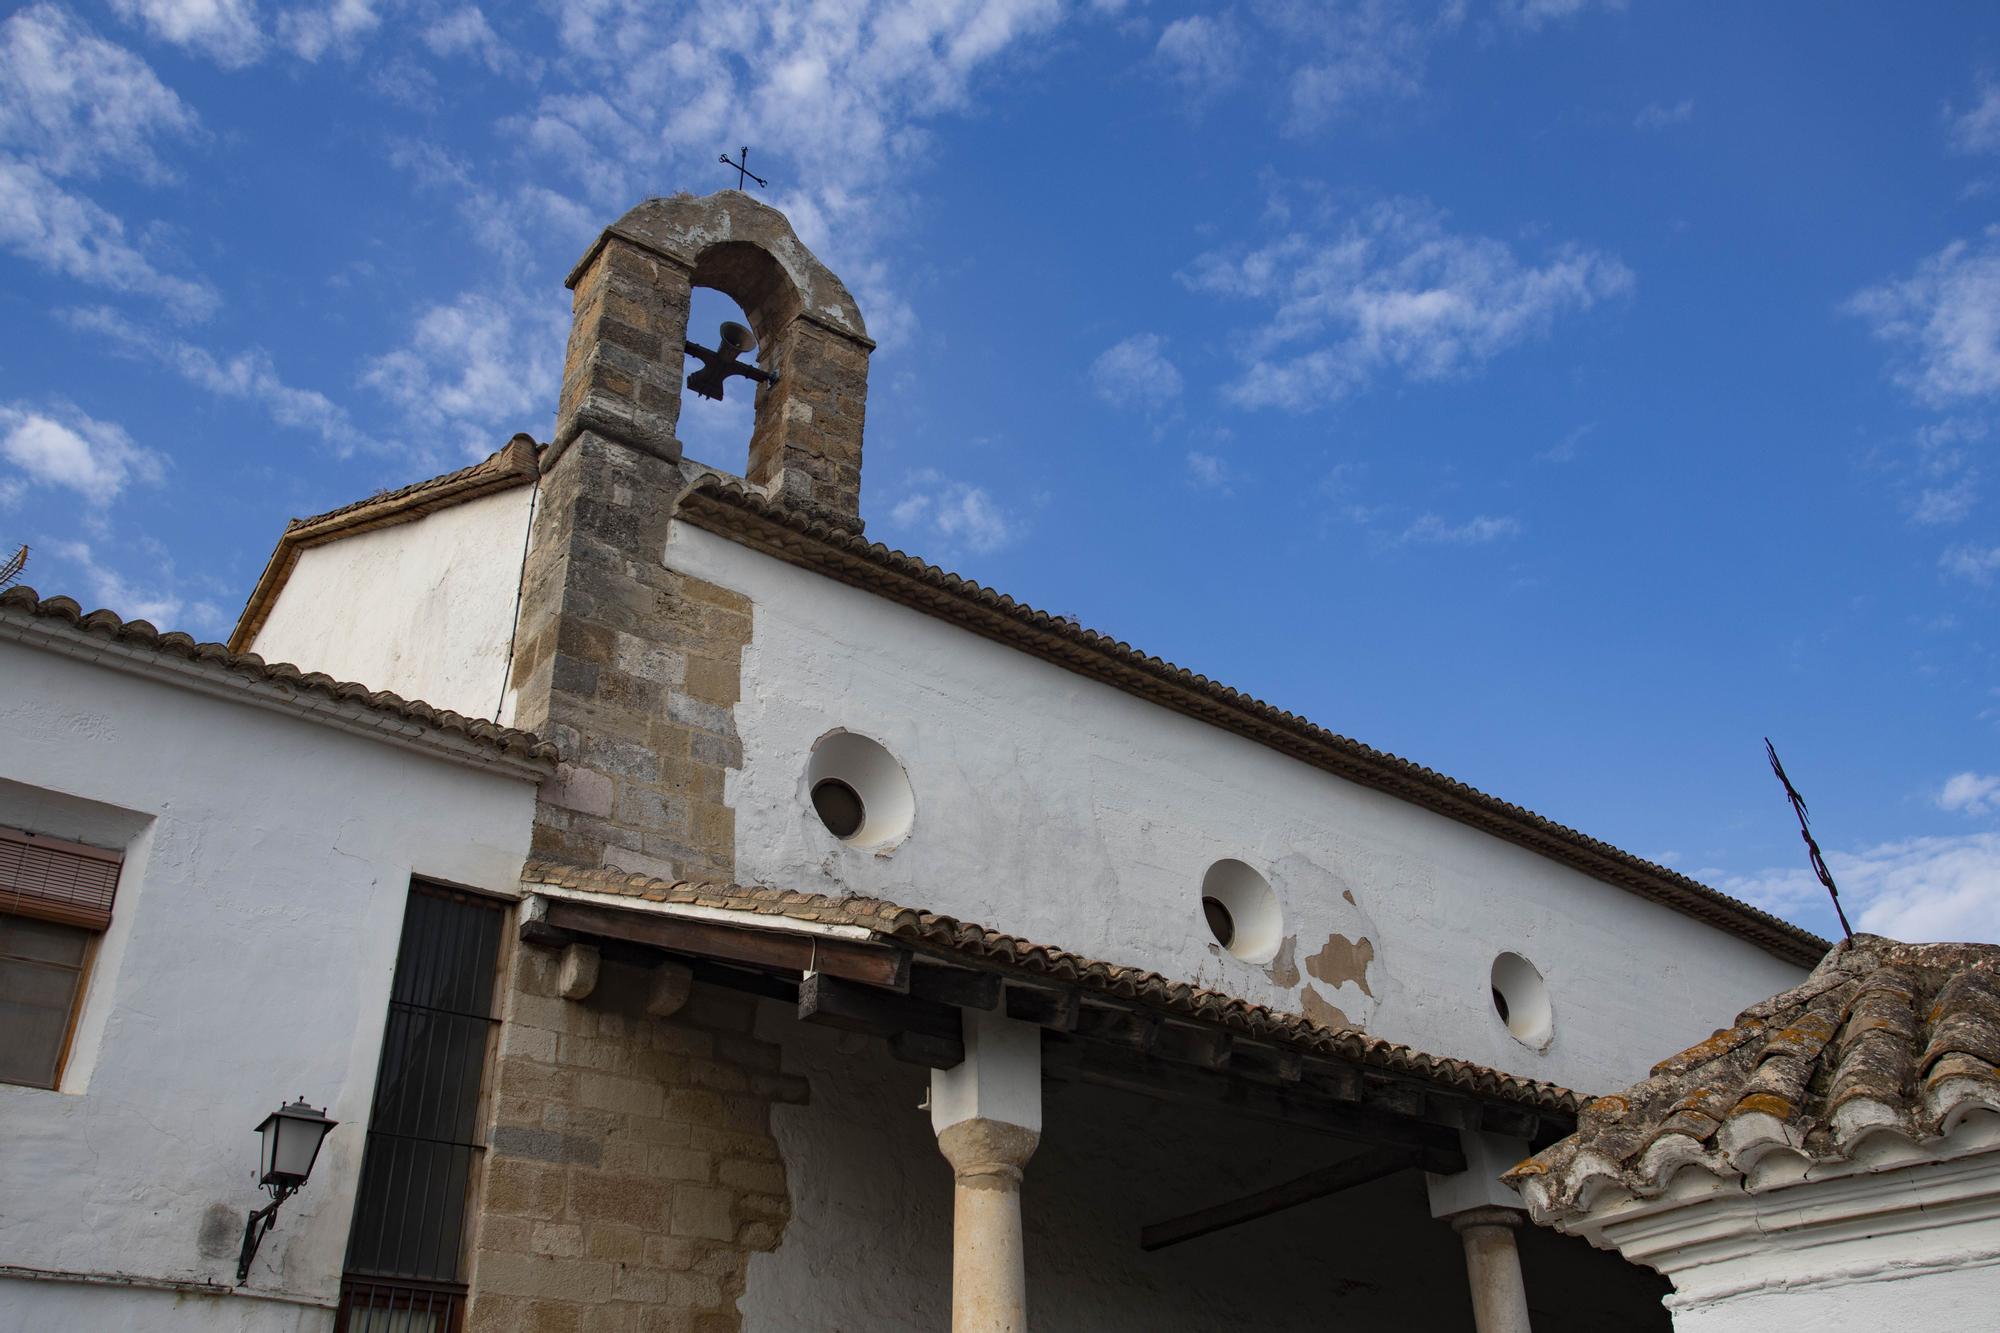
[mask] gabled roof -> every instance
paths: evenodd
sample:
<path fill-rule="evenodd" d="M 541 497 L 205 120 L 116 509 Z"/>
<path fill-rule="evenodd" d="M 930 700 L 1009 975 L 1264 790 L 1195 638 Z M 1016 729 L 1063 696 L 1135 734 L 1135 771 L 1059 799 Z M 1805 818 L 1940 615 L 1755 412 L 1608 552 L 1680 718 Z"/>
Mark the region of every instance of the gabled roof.
<path fill-rule="evenodd" d="M 1149 701 L 1253 740 L 1315 767 L 1446 816 L 1751 942 L 1781 960 L 1809 967 L 1826 953 L 1826 939 L 1688 877 L 1391 753 L 1380 751 L 1217 682 L 834 525 L 791 511 L 737 478 L 705 471 L 678 500 L 685 520 L 785 561 L 893 600 Z M 517 435 L 507 447 L 477 465 L 288 525 L 229 642 L 239 652 L 253 640 L 303 548 L 377 527 L 414 520 L 437 510 L 535 480 L 538 448 L 529 436 Z"/>
<path fill-rule="evenodd" d="M 1074 985 L 1080 989 L 1309 1054 L 1333 1057 L 1476 1096 L 1573 1117 L 1582 1098 L 1559 1085 L 1516 1076 L 1466 1061 L 1432 1055 L 1355 1030 L 1329 1028 L 1310 1019 L 1167 978 L 1156 972 L 1112 963 L 1029 941 L 948 916 L 873 898 L 830 896 L 765 887 L 672 881 L 610 869 L 586 869 L 531 860 L 521 872 L 526 890 L 545 885 L 738 914 L 751 921 L 761 918 L 857 928 L 937 954 Z"/>
<path fill-rule="evenodd" d="M 431 513 L 531 482 L 538 476 L 538 447 L 530 435 L 517 434 L 505 447 L 476 464 L 312 516 L 290 520 L 252 592 L 227 644 L 236 653 L 250 649 L 304 549 L 375 529 L 414 521 Z"/>
<path fill-rule="evenodd" d="M 861 536 L 786 508 L 738 480 L 709 472 L 696 480 L 680 501 L 685 520 L 790 563 L 894 600 L 1111 686 L 1256 741 L 1328 772 L 1450 817 L 1750 941 L 1786 961 L 1809 967 L 1826 952 L 1827 940 L 1680 874 L 1395 755 L 1375 749 L 1231 688 Z"/>
<path fill-rule="evenodd" d="M 1659 1196 L 1683 1168 L 1696 1167 L 1721 1178 L 1755 1177 L 1767 1163 L 1795 1173 L 1800 1165 L 1850 1163 L 1881 1135 L 1905 1145 L 1934 1145 L 1977 1109 L 2000 1112 L 2000 947 L 1976 944 L 1909 945 L 1865 934 L 1833 949 L 1807 982 L 1745 1010 L 1732 1027 L 1655 1066 L 1650 1077 L 1618 1094 L 1599 1098 L 1584 1106 L 1576 1133 L 1507 1173 L 1541 1220 L 1584 1214 L 1603 1200 Z"/>
<path fill-rule="evenodd" d="M 461 759 L 480 752 L 537 778 L 551 772 L 558 756 L 555 746 L 529 732 L 442 709 L 284 663 L 267 663 L 257 654 L 232 652 L 225 644 L 200 642 L 182 632 L 162 632 L 145 620 L 126 620 L 106 609 L 85 613 L 77 601 L 60 596 L 43 599 L 27 585 L 0 591 L 0 635 L 45 647 L 86 655 L 106 666 L 163 671 L 184 681 L 191 675 L 207 684 L 242 690 L 250 699 L 402 743 L 430 741 Z"/>

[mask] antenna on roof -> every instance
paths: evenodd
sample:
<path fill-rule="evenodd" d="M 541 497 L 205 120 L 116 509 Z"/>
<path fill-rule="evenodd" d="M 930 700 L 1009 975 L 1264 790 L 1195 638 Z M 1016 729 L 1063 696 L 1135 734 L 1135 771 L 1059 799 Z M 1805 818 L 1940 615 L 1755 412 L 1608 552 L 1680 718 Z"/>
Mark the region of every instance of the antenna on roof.
<path fill-rule="evenodd" d="M 1852 944 L 1853 934 L 1839 901 L 1837 887 L 1823 858 L 1819 847 L 1810 831 L 1806 803 L 1790 781 L 1768 736 L 1765 743 L 1770 766 L 1782 785 L 1798 820 L 1802 838 L 1808 850 L 1810 863 L 1818 879 L 1828 890 L 1846 942 Z"/>
<path fill-rule="evenodd" d="M 18 581 L 26 565 L 30 548 L 24 544 L 17 549 L 13 554 L 0 563 L 0 590 L 4 590 Z"/>

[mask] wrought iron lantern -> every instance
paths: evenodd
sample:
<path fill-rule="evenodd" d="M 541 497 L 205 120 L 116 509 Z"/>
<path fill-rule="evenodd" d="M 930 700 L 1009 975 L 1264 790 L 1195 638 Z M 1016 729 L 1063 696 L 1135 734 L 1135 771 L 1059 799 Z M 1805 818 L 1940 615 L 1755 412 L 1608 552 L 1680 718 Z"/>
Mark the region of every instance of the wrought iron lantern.
<path fill-rule="evenodd" d="M 271 1204 L 250 1213 L 247 1220 L 237 1275 L 237 1282 L 244 1282 L 262 1238 L 274 1225 L 278 1207 L 307 1180 L 326 1135 L 338 1122 L 328 1119 L 323 1111 L 311 1107 L 301 1098 L 268 1115 L 257 1127 L 261 1140 L 259 1184 L 273 1195 Z"/>

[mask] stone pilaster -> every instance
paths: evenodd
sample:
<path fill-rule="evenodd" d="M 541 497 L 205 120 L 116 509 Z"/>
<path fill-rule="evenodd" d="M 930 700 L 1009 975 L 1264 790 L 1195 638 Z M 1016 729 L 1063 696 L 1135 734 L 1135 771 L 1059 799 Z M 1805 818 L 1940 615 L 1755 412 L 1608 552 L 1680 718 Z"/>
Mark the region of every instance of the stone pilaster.
<path fill-rule="evenodd" d="M 760 392 L 756 422 L 751 442 L 747 480 L 770 489 L 781 503 L 859 532 L 860 478 L 869 342 L 802 316 L 794 317 L 773 342 L 779 381 Z"/>
<path fill-rule="evenodd" d="M 524 947 L 516 958 L 493 1077 L 487 1152 L 476 1197 L 467 1328 L 572 1333 L 603 1329 L 735 1333 L 750 1256 L 776 1248 L 791 1211 L 785 1169 L 770 1131 L 771 1107 L 807 1099 L 806 1081 L 782 1072 L 779 1048 L 753 1036 L 755 1000 L 742 994 L 696 985 L 684 1006 L 665 1019 L 649 1012 L 657 978 L 640 967 L 606 961 L 587 1000 L 562 999 L 560 954 Z"/>
<path fill-rule="evenodd" d="M 526 567 L 512 678 L 517 695 L 516 723 L 555 741 L 565 755 L 556 780 L 544 786 L 537 809 L 532 855 L 581 866 L 610 865 L 663 878 L 733 878 L 734 816 L 722 798 L 725 773 L 742 762 L 731 710 L 739 692 L 741 652 L 751 636 L 750 604 L 735 593 L 667 569 L 662 560 L 680 475 L 677 465 L 584 430 L 543 478 Z"/>

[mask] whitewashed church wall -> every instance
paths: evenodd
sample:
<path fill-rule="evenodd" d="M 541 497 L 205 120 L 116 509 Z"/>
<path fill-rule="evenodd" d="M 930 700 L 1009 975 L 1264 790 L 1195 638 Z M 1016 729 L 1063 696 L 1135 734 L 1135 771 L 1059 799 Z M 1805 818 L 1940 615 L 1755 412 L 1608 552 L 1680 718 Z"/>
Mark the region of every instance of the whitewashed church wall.
<path fill-rule="evenodd" d="M 1022 1202 L 1031 1325 L 1039 1333 L 1137 1333 L 1245 1329 L 1282 1333 L 1463 1333 L 1473 1322 L 1461 1243 L 1448 1224 L 1430 1218 L 1422 1175 L 1414 1171 L 1153 1254 L 1138 1250 L 1138 1228 L 1327 1166 L 1355 1149 L 1320 1134 L 1095 1088 L 1045 1081 L 1042 1141 L 1025 1169 Z M 880 1041 L 802 1024 L 788 1005 L 761 1004 L 756 1035 L 783 1047 L 783 1069 L 811 1083 L 806 1103 L 774 1107 L 772 1120 L 793 1209 L 777 1249 L 752 1257 L 741 1301 L 744 1333 L 932 1333 L 949 1325 L 953 1182 L 922 1106 L 927 1071 L 890 1060 Z M 1528 1228 L 1519 1237 L 1536 1333 L 1666 1332 L 1665 1282 L 1581 1241 Z"/>
<path fill-rule="evenodd" d="M 1752 945 L 1515 846 L 885 600 L 785 564 L 683 523 L 675 525 L 666 563 L 749 596 L 755 608 L 735 718 L 745 762 L 728 780 L 739 878 L 806 890 L 882 895 L 1109 960 L 1146 967 L 1293 1011 L 1326 1014 L 1328 1005 L 1375 1035 L 1590 1091 L 1621 1087 L 1640 1077 L 1659 1052 L 1681 1049 L 1804 974 Z M 908 773 L 914 816 L 908 836 L 885 850 L 862 850 L 834 839 L 810 808 L 806 771 L 815 741 L 840 728 L 882 743 Z M 1268 877 L 1282 914 L 1282 946 L 1266 966 L 1242 961 L 1214 944 L 1199 906 L 1204 872 L 1221 858 L 1239 858 Z M 1491 966 L 1503 950 L 1522 954 L 1544 976 L 1554 1024 L 1543 1048 L 1513 1037 L 1491 1005 Z"/>
<path fill-rule="evenodd" d="M 251 648 L 268 661 L 282 661 L 477 717 L 493 718 L 502 698 L 532 488 L 522 486 L 432 513 L 414 522 L 377 529 L 304 550 Z"/>
<path fill-rule="evenodd" d="M 284 1206 L 246 1285 L 264 1299 L 220 1298 L 0 1277 L 0 1330 L 64 1328 L 290 1330 L 331 1326 L 404 905 L 412 875 L 515 894 L 532 818 L 533 786 L 305 721 L 0 641 L 0 824 L 127 849 L 111 927 L 95 953 L 73 1055 L 59 1091 L 0 1086 L 0 1268 L 232 1286 L 245 1213 L 266 1201 L 256 1186 L 257 1123 L 280 1103 L 301 1095 L 342 1123 L 328 1138 L 309 1184 Z"/>

